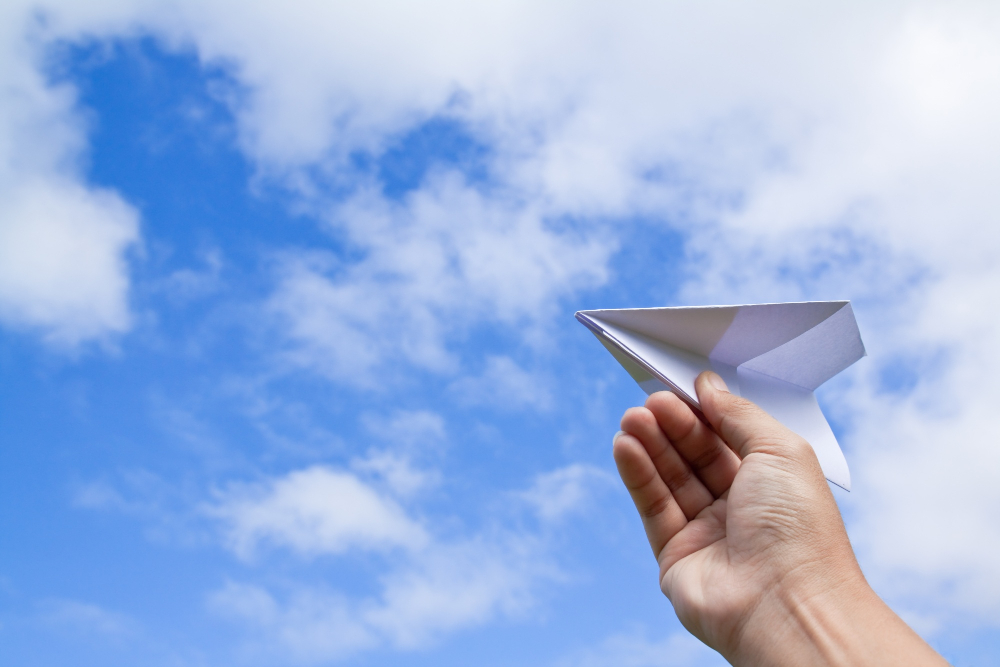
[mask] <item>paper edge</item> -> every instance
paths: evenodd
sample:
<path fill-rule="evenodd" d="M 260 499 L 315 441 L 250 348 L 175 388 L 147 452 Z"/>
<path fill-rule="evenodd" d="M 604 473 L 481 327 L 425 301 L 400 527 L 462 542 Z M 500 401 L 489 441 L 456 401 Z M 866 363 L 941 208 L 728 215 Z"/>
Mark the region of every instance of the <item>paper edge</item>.
<path fill-rule="evenodd" d="M 598 309 L 589 309 L 576 311 L 576 315 L 583 314 L 619 311 L 642 311 L 665 310 L 688 310 L 703 309 L 732 308 L 760 306 L 797 305 L 820 304 L 835 304 L 848 305 L 852 302 L 849 300 L 816 300 L 812 301 L 773 302 L 757 303 L 731 304 L 696 305 L 686 306 L 671 306 L 628 308 Z"/>

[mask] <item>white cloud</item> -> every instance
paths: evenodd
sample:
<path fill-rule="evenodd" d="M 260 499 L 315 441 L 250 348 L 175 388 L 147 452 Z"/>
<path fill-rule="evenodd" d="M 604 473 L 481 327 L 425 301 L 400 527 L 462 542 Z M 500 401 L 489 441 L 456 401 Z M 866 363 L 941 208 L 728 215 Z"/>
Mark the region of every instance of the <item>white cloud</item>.
<path fill-rule="evenodd" d="M 503 533 L 491 539 L 477 538 L 451 544 L 440 544 L 410 565 L 390 573 L 383 581 L 383 593 L 379 604 L 364 613 L 365 621 L 389 638 L 394 645 L 405 648 L 422 646 L 443 634 L 482 623 L 496 616 L 522 613 L 532 604 L 534 589 L 540 577 L 551 576 L 552 570 L 540 545 L 528 536 L 519 537 Z"/>
<path fill-rule="evenodd" d="M 372 451 L 364 458 L 355 459 L 351 465 L 354 470 L 363 473 L 373 473 L 394 496 L 408 497 L 435 485 L 440 481 L 441 475 L 435 471 L 415 467 L 408 458 L 382 451 Z"/>
<path fill-rule="evenodd" d="M 850 442 L 861 485 L 849 502 L 856 530 L 853 536 L 872 579 L 899 604 L 943 630 L 952 614 L 971 624 L 1000 625 L 1000 573 L 990 553 L 1000 548 L 1000 528 L 994 519 L 1000 507 L 1000 489 L 995 481 L 1000 462 L 992 420 L 1000 393 L 989 381 L 1000 369 L 995 347 L 1000 331 L 997 319 L 999 282 L 975 276 L 950 276 L 923 293 L 928 305 L 921 310 L 915 328 L 946 345 L 948 362 L 935 373 L 918 377 L 914 389 L 905 397 L 879 392 L 875 372 L 859 390 L 858 395 L 847 399 L 859 421 Z"/>
<path fill-rule="evenodd" d="M 0 15 L 0 121 L 0 323 L 13 327 L 37 331 L 51 343 L 67 346 L 125 331 L 131 326 L 128 300 L 129 280 L 126 253 L 139 239 L 138 214 L 120 196 L 109 190 L 91 187 L 81 180 L 79 165 L 85 150 L 85 132 L 71 87 L 48 83 L 36 65 L 43 60 L 42 45 L 29 37 L 33 24 L 27 4 L 5 3 Z"/>
<path fill-rule="evenodd" d="M 468 405 L 487 406 L 497 410 L 508 410 L 531 409 L 544 412 L 553 406 L 553 398 L 547 377 L 526 371 L 511 358 L 504 356 L 488 356 L 485 361 L 485 367 L 481 375 L 461 377 L 450 385 L 450 389 L 460 402 Z"/>
<path fill-rule="evenodd" d="M 437 413 L 425 410 L 394 410 L 389 412 L 367 412 L 360 417 L 361 425 L 371 438 L 364 438 L 369 445 L 364 456 L 353 459 L 350 465 L 354 470 L 370 477 L 373 484 L 391 495 L 408 498 L 438 485 L 443 477 L 433 464 L 439 460 L 445 449 L 448 439 L 447 429 L 443 418 Z"/>
<path fill-rule="evenodd" d="M 126 330 L 131 322 L 127 300 L 129 281 L 124 252 L 138 237 L 137 215 L 113 193 L 88 189 L 78 184 L 50 178 L 0 189 L 0 319 L 10 324 L 39 328 L 54 342 L 68 344 Z"/>
<path fill-rule="evenodd" d="M 227 521 L 226 539 L 241 555 L 251 551 L 261 538 L 308 558 L 360 549 L 403 547 L 399 553 L 388 560 L 383 574 L 377 578 L 378 594 L 353 598 L 300 582 L 289 585 L 279 594 L 257 584 L 229 583 L 209 597 L 209 606 L 219 613 L 242 621 L 255 629 L 252 649 L 294 655 L 299 661 L 319 661 L 339 658 L 380 645 L 411 649 L 428 645 L 444 635 L 487 622 L 499 616 L 517 617 L 532 608 L 539 583 L 559 576 L 545 538 L 526 532 L 495 528 L 451 540 L 436 537 L 413 520 L 395 515 L 399 508 L 387 493 L 380 496 L 351 476 L 324 469 L 312 468 L 274 480 L 267 488 L 274 489 L 256 501 L 225 500 L 211 512 Z M 359 496 L 365 497 L 365 504 L 381 508 L 367 512 L 362 528 L 352 518 L 345 529 L 342 502 L 348 494 L 355 507 Z"/>
<path fill-rule="evenodd" d="M 297 662 L 320 662 L 340 658 L 373 645 L 376 639 L 371 632 L 357 617 L 356 611 L 340 596 L 317 593 L 314 589 L 295 592 L 291 599 L 282 603 L 264 589 L 253 585 L 229 582 L 221 589 L 213 593 L 208 600 L 209 608 L 221 615 L 241 620 L 268 634 L 252 641 L 249 649 L 258 657 L 271 651 L 285 660 L 291 659 Z"/>
<path fill-rule="evenodd" d="M 508 534 L 491 539 L 474 539 L 452 544 L 439 543 L 400 562 L 381 579 L 381 594 L 369 598 L 351 599 L 318 586 L 296 586 L 281 596 L 257 585 L 230 583 L 210 596 L 208 605 L 218 613 L 246 622 L 254 629 L 253 651 L 265 651 L 309 662 L 336 659 L 384 644 L 405 650 L 423 647 L 449 633 L 482 624 L 500 615 L 509 616 L 524 613 L 533 602 L 532 590 L 540 578 L 551 574 L 543 552 L 531 541 Z"/>
<path fill-rule="evenodd" d="M 347 234 L 349 242 L 365 255 L 363 261 L 348 263 L 317 255 L 290 258 L 285 262 L 279 287 L 270 303 L 293 346 L 290 357 L 298 363 L 343 382 L 384 387 L 410 365 L 441 372 L 451 371 L 457 364 L 447 345 L 479 321 L 534 330 L 556 313 L 556 300 L 584 287 L 600 285 L 606 278 L 606 261 L 614 246 L 609 241 L 551 229 L 537 211 L 505 201 L 489 198 L 449 176 L 412 195 L 405 203 L 395 204 L 365 193 L 337 208 L 332 225 Z"/>
<path fill-rule="evenodd" d="M 616 484 L 617 478 L 594 466 L 583 464 L 572 464 L 563 468 L 538 475 L 529 489 L 520 493 L 519 497 L 533 507 L 541 519 L 549 522 L 557 520 L 568 514 L 583 511 L 591 507 L 595 494 Z"/>
<path fill-rule="evenodd" d="M 407 516 L 403 509 L 391 499 L 383 496 L 351 474 L 318 466 L 294 472 L 256 487 L 236 487 L 221 493 L 219 499 L 207 511 L 224 523 L 227 543 L 241 557 L 250 558 L 263 542 L 286 547 L 307 556 L 343 553 L 351 549 L 384 550 L 399 548 L 411 550 L 419 549 L 427 543 L 428 536 L 420 524 Z"/>

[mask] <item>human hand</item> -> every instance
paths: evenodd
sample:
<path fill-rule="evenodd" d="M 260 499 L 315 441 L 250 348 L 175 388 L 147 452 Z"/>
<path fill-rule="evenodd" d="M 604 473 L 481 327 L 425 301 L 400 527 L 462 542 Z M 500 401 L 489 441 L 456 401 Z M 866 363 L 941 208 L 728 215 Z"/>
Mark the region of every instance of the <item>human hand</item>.
<path fill-rule="evenodd" d="M 644 407 L 627 410 L 614 443 L 614 459 L 639 513 L 660 568 L 660 584 L 684 627 L 737 665 L 880 664 L 946 664 L 879 599 L 865 581 L 851 548 L 841 516 L 811 446 L 751 402 L 728 393 L 720 376 L 707 372 L 697 378 L 696 389 L 707 424 L 671 392 L 651 394 Z"/>

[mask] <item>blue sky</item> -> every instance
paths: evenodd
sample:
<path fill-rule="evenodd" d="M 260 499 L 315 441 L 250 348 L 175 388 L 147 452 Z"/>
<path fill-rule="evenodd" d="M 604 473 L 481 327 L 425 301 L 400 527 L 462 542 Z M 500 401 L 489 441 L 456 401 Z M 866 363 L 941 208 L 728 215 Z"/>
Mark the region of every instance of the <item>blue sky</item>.
<path fill-rule="evenodd" d="M 340 664 L 716 665 L 721 659 L 686 635 L 657 588 L 655 564 L 610 459 L 610 439 L 624 410 L 643 394 L 572 316 L 577 308 L 852 298 L 870 356 L 820 392 L 853 471 L 855 491 L 837 495 L 864 569 L 876 589 L 955 665 L 980 664 L 1000 649 L 1000 570 L 993 564 L 1000 461 L 988 419 L 997 391 L 982 379 L 997 368 L 997 198 L 1000 54 L 991 36 L 1000 18 L 989 6 L 886 3 L 884 8 L 803 9 L 780 3 L 715 11 L 686 3 L 540 8 L 518 4 L 355 7 L 174 2 L 157 4 L 18 2 L 0 14 L 0 307 L 0 662 L 13 665 Z"/>

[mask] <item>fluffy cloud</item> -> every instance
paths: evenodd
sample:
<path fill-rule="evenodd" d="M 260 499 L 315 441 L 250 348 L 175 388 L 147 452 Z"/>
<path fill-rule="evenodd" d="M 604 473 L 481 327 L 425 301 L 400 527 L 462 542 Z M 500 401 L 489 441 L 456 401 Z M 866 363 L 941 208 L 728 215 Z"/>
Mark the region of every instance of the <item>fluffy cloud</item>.
<path fill-rule="evenodd" d="M 858 531 L 854 535 L 872 577 L 908 610 L 927 617 L 927 622 L 944 628 L 953 614 L 971 624 L 1000 625 L 1000 576 L 990 552 L 1000 547 L 1000 530 L 994 518 L 1000 505 L 1000 489 L 994 480 L 1000 465 L 992 410 L 1000 394 L 986 379 L 1000 370 L 995 344 L 1000 331 L 996 317 L 1000 276 L 962 275 L 957 271 L 922 294 L 928 301 L 914 323 L 921 332 L 934 332 L 947 362 L 924 368 L 919 367 L 921 356 L 904 347 L 902 361 L 913 364 L 913 385 L 904 397 L 881 390 L 875 373 L 856 395 L 847 399 L 859 421 L 852 442 L 862 484 L 850 505 Z M 927 605 L 928 597 L 939 604 Z"/>
<path fill-rule="evenodd" d="M 392 500 L 381 495 L 353 475 L 317 466 L 292 473 L 260 487 L 235 489 L 222 493 L 219 501 L 207 511 L 225 524 L 228 544 L 241 556 L 250 558 L 261 541 L 287 547 L 305 555 L 342 553 L 352 548 L 371 549 L 418 549 L 427 543 L 427 533 Z"/>
<path fill-rule="evenodd" d="M 113 193 L 89 190 L 79 184 L 51 179 L 10 187 L 0 205 L 0 318 L 9 324 L 39 328 L 54 342 L 71 344 L 128 329 L 130 316 L 127 300 L 129 281 L 124 253 L 138 238 L 136 213 Z"/>
<path fill-rule="evenodd" d="M 139 239 L 138 214 L 113 191 L 91 187 L 81 180 L 79 166 L 86 142 L 84 128 L 70 87 L 49 83 L 36 66 L 43 58 L 42 46 L 27 36 L 33 22 L 21 3 L 6 3 L 0 13 L 0 35 L 0 324 L 39 331 L 51 342 L 71 346 L 88 339 L 98 339 L 127 330 L 130 324 L 128 300 L 129 281 L 126 253 Z"/>

